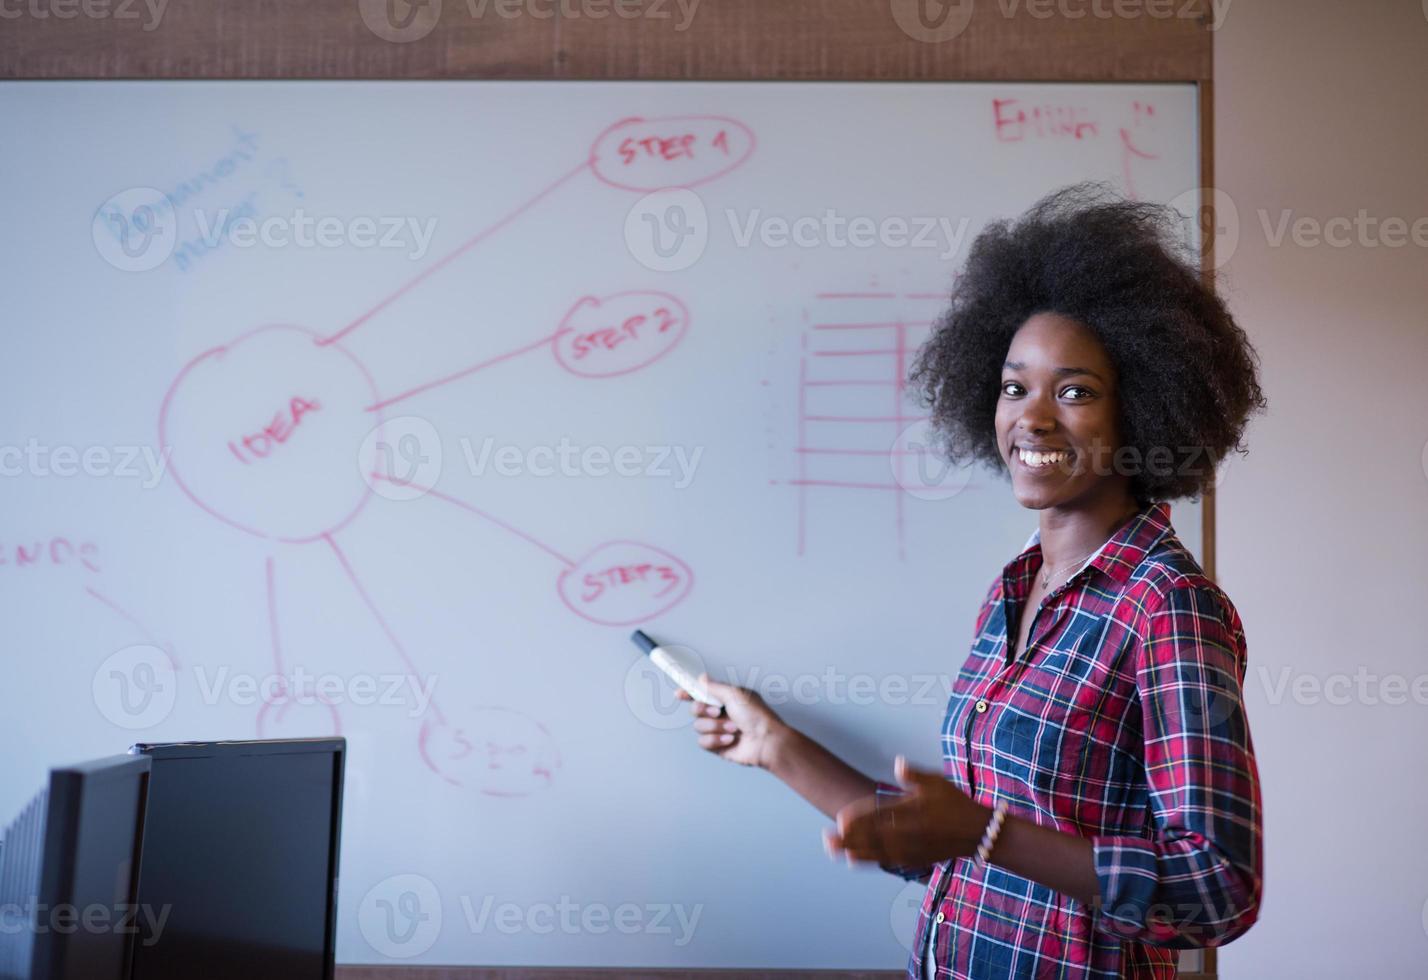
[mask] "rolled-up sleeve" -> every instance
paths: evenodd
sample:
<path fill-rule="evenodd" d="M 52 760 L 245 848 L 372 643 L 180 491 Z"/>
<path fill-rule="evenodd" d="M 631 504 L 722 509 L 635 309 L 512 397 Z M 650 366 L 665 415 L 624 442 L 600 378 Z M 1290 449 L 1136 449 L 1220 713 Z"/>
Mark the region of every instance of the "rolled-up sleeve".
<path fill-rule="evenodd" d="M 904 866 L 879 863 L 879 867 L 888 872 L 910 881 L 914 880 L 925 882 L 929 880 L 936 865 L 916 866 Z M 879 805 L 887 805 L 902 796 L 904 792 L 901 787 L 894 784 L 877 781 L 875 793 Z"/>
<path fill-rule="evenodd" d="M 1105 931 L 1153 945 L 1183 948 L 1221 945 L 1239 936 L 1256 921 L 1262 891 L 1261 804 L 1259 780 L 1242 693 L 1245 665 L 1243 632 L 1237 616 L 1217 589 L 1201 584 L 1169 588 L 1149 618 L 1136 670 L 1144 739 L 1144 769 L 1149 792 L 1149 836 L 1098 835 L 1091 839 L 1102 904 L 1096 926 Z"/>

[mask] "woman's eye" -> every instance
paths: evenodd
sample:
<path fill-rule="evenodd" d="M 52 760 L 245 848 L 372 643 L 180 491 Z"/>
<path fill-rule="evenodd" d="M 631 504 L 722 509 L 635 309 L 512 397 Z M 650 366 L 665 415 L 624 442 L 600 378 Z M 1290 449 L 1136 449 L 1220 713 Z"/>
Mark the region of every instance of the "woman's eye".
<path fill-rule="evenodd" d="M 1063 389 L 1062 396 L 1069 396 L 1074 400 L 1085 400 L 1095 394 L 1090 389 L 1083 386 L 1073 385 Z M 1024 390 L 1021 384 L 1016 381 L 1007 381 L 1002 383 L 1001 394 L 1012 396 L 1023 394 Z M 1070 393 L 1081 393 L 1075 395 Z"/>

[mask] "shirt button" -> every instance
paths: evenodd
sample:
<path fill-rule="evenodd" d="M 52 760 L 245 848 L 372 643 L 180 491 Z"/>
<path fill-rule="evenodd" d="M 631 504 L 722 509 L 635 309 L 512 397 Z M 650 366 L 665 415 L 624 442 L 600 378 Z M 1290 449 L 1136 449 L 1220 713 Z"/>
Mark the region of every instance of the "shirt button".
<path fill-rule="evenodd" d="M 984 713 L 988 707 L 988 701 L 981 699 L 975 703 L 975 710 L 979 713 Z"/>
<path fill-rule="evenodd" d="M 939 924 L 943 923 L 945 920 L 945 913 L 940 911 L 936 915 L 935 921 Z"/>

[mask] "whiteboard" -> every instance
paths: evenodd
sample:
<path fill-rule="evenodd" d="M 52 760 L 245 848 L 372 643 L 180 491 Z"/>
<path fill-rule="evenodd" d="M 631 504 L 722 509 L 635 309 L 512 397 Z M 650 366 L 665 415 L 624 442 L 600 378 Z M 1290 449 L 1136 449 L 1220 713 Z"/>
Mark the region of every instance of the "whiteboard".
<path fill-rule="evenodd" d="M 895 752 L 936 767 L 940 719 L 985 590 L 1037 523 L 995 478 L 927 460 L 923 422 L 896 382 L 941 306 L 975 231 L 1071 181 L 1101 178 L 1144 200 L 1183 200 L 1198 185 L 1197 112 L 1193 86 L 948 84 L 348 83 L 11 83 L 0 88 L 6 216 L 0 573 L 8 692 L 0 726 L 0 810 L 17 808 L 50 766 L 148 741 L 342 734 L 351 742 L 341 860 L 339 961 L 511 965 L 900 968 L 920 886 L 828 862 L 819 837 L 826 820 L 769 776 L 699 752 L 684 712 L 626 639 L 633 624 L 698 651 L 714 676 L 756 687 L 791 721 L 867 772 L 887 778 Z M 1172 517 L 1185 544 L 1200 548 L 1199 505 L 1176 504 Z"/>

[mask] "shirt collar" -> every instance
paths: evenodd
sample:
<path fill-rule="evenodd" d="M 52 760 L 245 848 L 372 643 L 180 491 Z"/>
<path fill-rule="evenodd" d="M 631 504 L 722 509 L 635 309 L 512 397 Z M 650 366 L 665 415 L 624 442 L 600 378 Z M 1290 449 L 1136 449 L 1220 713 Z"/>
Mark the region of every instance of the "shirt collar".
<path fill-rule="evenodd" d="M 1170 518 L 1170 502 L 1156 501 L 1145 505 L 1112 535 L 1095 554 L 1072 578 L 1086 574 L 1087 569 L 1098 569 L 1117 583 L 1124 583 L 1143 559 L 1171 529 Z M 1029 572 L 1029 557 L 1040 552 L 1039 527 L 1034 530 L 1019 554 L 1006 568 L 1010 578 L 1018 578 Z"/>

